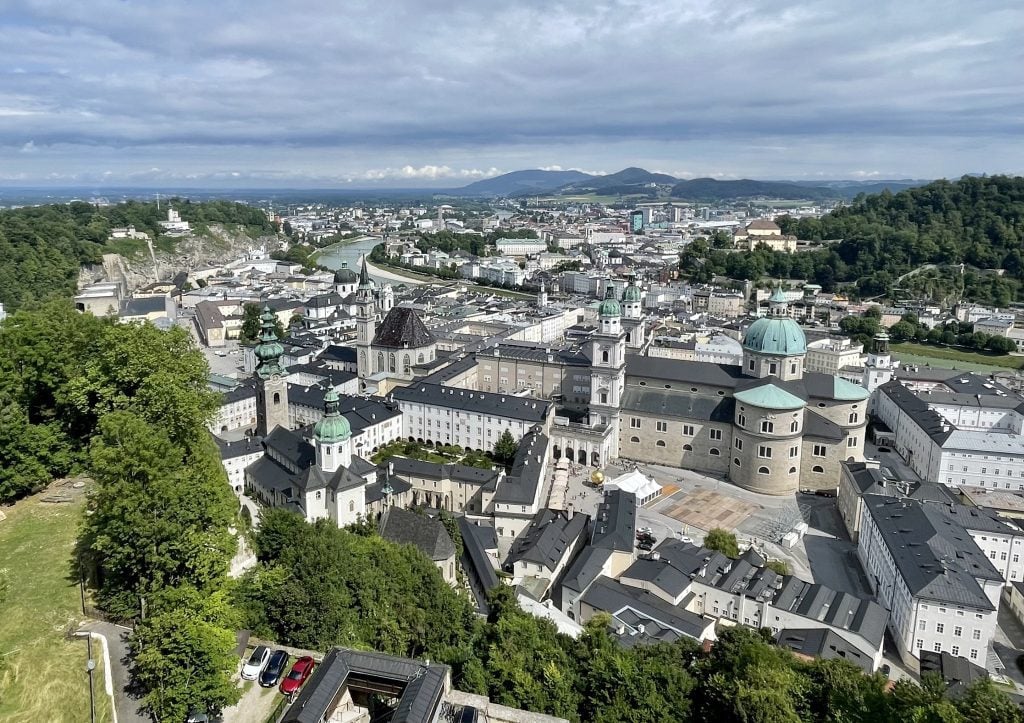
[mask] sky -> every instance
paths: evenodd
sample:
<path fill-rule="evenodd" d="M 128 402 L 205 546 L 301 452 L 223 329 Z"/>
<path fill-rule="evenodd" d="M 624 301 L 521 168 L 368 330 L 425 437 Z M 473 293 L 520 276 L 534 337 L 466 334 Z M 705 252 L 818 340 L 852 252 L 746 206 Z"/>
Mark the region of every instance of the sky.
<path fill-rule="evenodd" d="M 996 0 L 820 0 L 628 0 L 469 2 L 438 0 L 312 1 L 0 0 L 0 185 L 69 185 L 237 187 L 454 187 L 500 173 L 527 168 L 577 169 L 603 174 L 634 165 L 684 178 L 835 179 L 954 178 L 966 173 L 1022 173 L 1024 160 L 1024 5 Z"/>

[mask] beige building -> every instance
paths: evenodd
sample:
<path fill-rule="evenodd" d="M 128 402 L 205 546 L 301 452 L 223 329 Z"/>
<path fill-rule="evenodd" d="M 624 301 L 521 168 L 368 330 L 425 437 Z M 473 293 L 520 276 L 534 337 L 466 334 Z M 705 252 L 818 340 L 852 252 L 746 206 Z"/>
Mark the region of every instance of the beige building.
<path fill-rule="evenodd" d="M 842 339 L 822 339 L 808 344 L 805 360 L 805 371 L 834 375 L 838 374 L 840 370 L 846 367 L 857 367 L 863 365 L 863 345 L 854 343 L 848 338 Z"/>
<path fill-rule="evenodd" d="M 789 253 L 795 252 L 797 248 L 797 237 L 789 235 L 783 235 L 779 226 L 767 219 L 755 219 L 744 230 L 733 235 L 737 246 L 752 251 L 760 244 L 764 244 L 774 251 L 783 251 Z"/>

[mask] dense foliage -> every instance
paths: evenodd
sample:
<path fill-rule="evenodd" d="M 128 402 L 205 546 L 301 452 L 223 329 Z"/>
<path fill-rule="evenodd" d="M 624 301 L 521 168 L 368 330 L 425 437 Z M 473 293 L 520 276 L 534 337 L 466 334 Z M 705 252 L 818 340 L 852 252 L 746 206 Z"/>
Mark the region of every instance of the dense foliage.
<path fill-rule="evenodd" d="M 159 222 L 166 219 L 166 205 L 158 211 L 155 202 L 128 201 L 114 206 L 98 207 L 82 202 L 0 210 L 0 302 L 12 309 L 34 299 L 43 299 L 52 294 L 69 297 L 75 292 L 80 266 L 98 263 L 102 255 L 117 248 L 108 241 L 112 228 L 132 226 L 156 239 L 162 231 Z M 183 220 L 198 224 L 216 223 L 240 227 L 252 235 L 274 233 L 274 228 L 260 209 L 225 201 L 193 202 L 171 198 L 170 203 L 178 210 Z"/>
<path fill-rule="evenodd" d="M 898 292 L 913 295 L 927 294 L 939 302 L 960 298 L 1002 306 L 1024 297 L 1024 177 L 965 177 L 956 182 L 940 181 L 894 194 L 888 191 L 861 198 L 820 218 L 792 218 L 784 215 L 777 220 L 783 232 L 806 240 L 832 242 L 820 249 L 791 255 L 762 248 L 751 252 L 731 253 L 712 249 L 706 244 L 693 244 L 681 254 L 681 269 L 699 280 L 709 280 L 716 275 L 726 275 L 736 279 L 787 278 L 806 279 L 822 285 L 826 291 L 834 291 L 838 284 L 850 284 L 861 297 L 891 296 Z M 1005 275 L 994 273 L 992 269 L 1005 269 Z"/>
<path fill-rule="evenodd" d="M 218 709 L 234 700 L 238 692 L 229 683 L 234 623 L 214 606 L 236 544 L 231 530 L 237 507 L 206 424 L 218 401 L 206 386 L 208 366 L 185 329 L 162 331 L 149 324 L 124 324 L 75 312 L 68 301 L 54 301 L 38 308 L 22 308 L 0 325 L 0 501 L 8 501 L 71 471 L 84 471 L 93 478 L 73 572 L 93 583 L 98 604 L 116 618 L 146 617 L 133 642 L 135 657 L 133 671 L 149 709 L 160 719 L 182 720 L 190 706 Z"/>
<path fill-rule="evenodd" d="M 1024 723 L 1022 713 L 988 681 L 976 684 L 955 702 L 946 697 L 941 680 L 926 678 L 923 686 L 901 682 L 889 693 L 884 676 L 866 674 L 843 660 L 804 662 L 772 644 L 769 633 L 745 628 L 722 628 L 710 655 L 690 640 L 625 648 L 611 636 L 608 616 L 599 614 L 587 623 L 578 641 L 559 633 L 552 622 L 534 617 L 518 607 L 512 587 L 500 586 L 491 596 L 487 621 L 476 619 L 465 597 L 447 586 L 434 566 L 411 547 L 400 547 L 377 538 L 368 525 L 340 531 L 324 520 L 311 525 L 289 511 L 267 510 L 254 542 L 260 565 L 242 580 L 232 594 L 248 628 L 284 643 L 321 650 L 337 644 L 432 659 L 452 665 L 455 688 L 486 695 L 497 703 L 589 722 L 740 721 L 747 723 L 879 723 L 940 720 L 949 723 Z"/>

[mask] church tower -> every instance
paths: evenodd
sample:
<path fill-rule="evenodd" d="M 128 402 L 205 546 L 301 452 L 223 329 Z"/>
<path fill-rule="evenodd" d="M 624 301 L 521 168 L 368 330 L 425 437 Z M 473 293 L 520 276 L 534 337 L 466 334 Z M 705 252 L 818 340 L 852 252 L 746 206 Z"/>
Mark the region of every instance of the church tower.
<path fill-rule="evenodd" d="M 372 366 L 372 352 L 371 345 L 375 334 L 376 320 L 376 304 L 371 283 L 368 275 L 366 261 L 364 256 L 360 273 L 355 302 L 356 307 L 357 347 L 358 378 L 365 380 L 375 372 Z"/>
<path fill-rule="evenodd" d="M 591 423 L 606 424 L 610 431 L 610 441 L 612 448 L 608 450 L 607 459 L 616 458 L 618 454 L 618 434 L 619 414 L 625 383 L 625 357 L 626 353 L 625 334 L 621 325 L 621 306 L 615 298 L 614 286 L 609 285 L 606 289 L 605 297 L 599 307 L 599 329 L 590 342 L 591 368 L 591 388 L 590 411 Z"/>
<path fill-rule="evenodd" d="M 333 388 L 328 390 L 324 398 L 325 414 L 314 426 L 314 442 L 316 450 L 316 461 L 321 470 L 328 476 L 332 474 L 342 467 L 348 468 L 351 464 L 351 432 L 349 423 L 339 410 L 339 396 Z"/>
<path fill-rule="evenodd" d="M 540 287 L 537 298 L 537 304 L 540 309 L 545 309 L 548 305 L 548 295 L 544 281 L 542 280 L 540 284 Z"/>
<path fill-rule="evenodd" d="M 634 349 L 642 348 L 646 337 L 646 333 L 642 310 L 642 292 L 635 282 L 635 276 L 631 276 L 628 284 L 624 291 L 622 302 L 623 325 L 626 343 L 629 348 Z"/>
<path fill-rule="evenodd" d="M 254 350 L 257 361 L 256 378 L 257 434 L 266 436 L 277 427 L 289 428 L 288 394 L 286 378 L 288 371 L 280 361 L 284 351 L 275 331 L 275 316 L 266 305 L 261 316 L 261 331 L 258 343 Z"/>

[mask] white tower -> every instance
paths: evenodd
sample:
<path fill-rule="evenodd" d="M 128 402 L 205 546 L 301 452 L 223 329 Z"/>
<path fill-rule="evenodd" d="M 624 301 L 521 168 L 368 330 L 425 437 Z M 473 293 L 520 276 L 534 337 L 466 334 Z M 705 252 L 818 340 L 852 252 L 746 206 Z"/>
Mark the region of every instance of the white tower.
<path fill-rule="evenodd" d="M 609 285 L 606 290 L 605 298 L 599 306 L 599 331 L 590 340 L 591 366 L 591 388 L 590 411 L 591 423 L 606 424 L 609 431 L 608 441 L 609 447 L 603 456 L 605 462 L 618 456 L 618 430 L 620 406 L 625 384 L 625 359 L 626 351 L 625 336 L 621 324 L 621 306 L 615 298 L 614 287 Z"/>
<path fill-rule="evenodd" d="M 372 366 L 372 352 L 371 345 L 375 335 L 376 319 L 376 304 L 371 283 L 368 276 L 366 261 L 364 256 L 359 279 L 359 284 L 356 294 L 357 362 L 358 370 L 358 377 L 362 380 L 369 378 L 375 371 Z"/>
<path fill-rule="evenodd" d="M 543 309 L 548 306 L 548 295 L 544 281 L 541 281 L 540 288 L 538 293 L 537 302 L 539 308 Z"/>
<path fill-rule="evenodd" d="M 332 387 L 324 397 L 325 415 L 314 425 L 314 438 L 317 464 L 325 475 L 331 475 L 340 468 L 348 468 L 351 463 L 351 432 L 349 423 L 339 410 L 339 397 Z"/>

